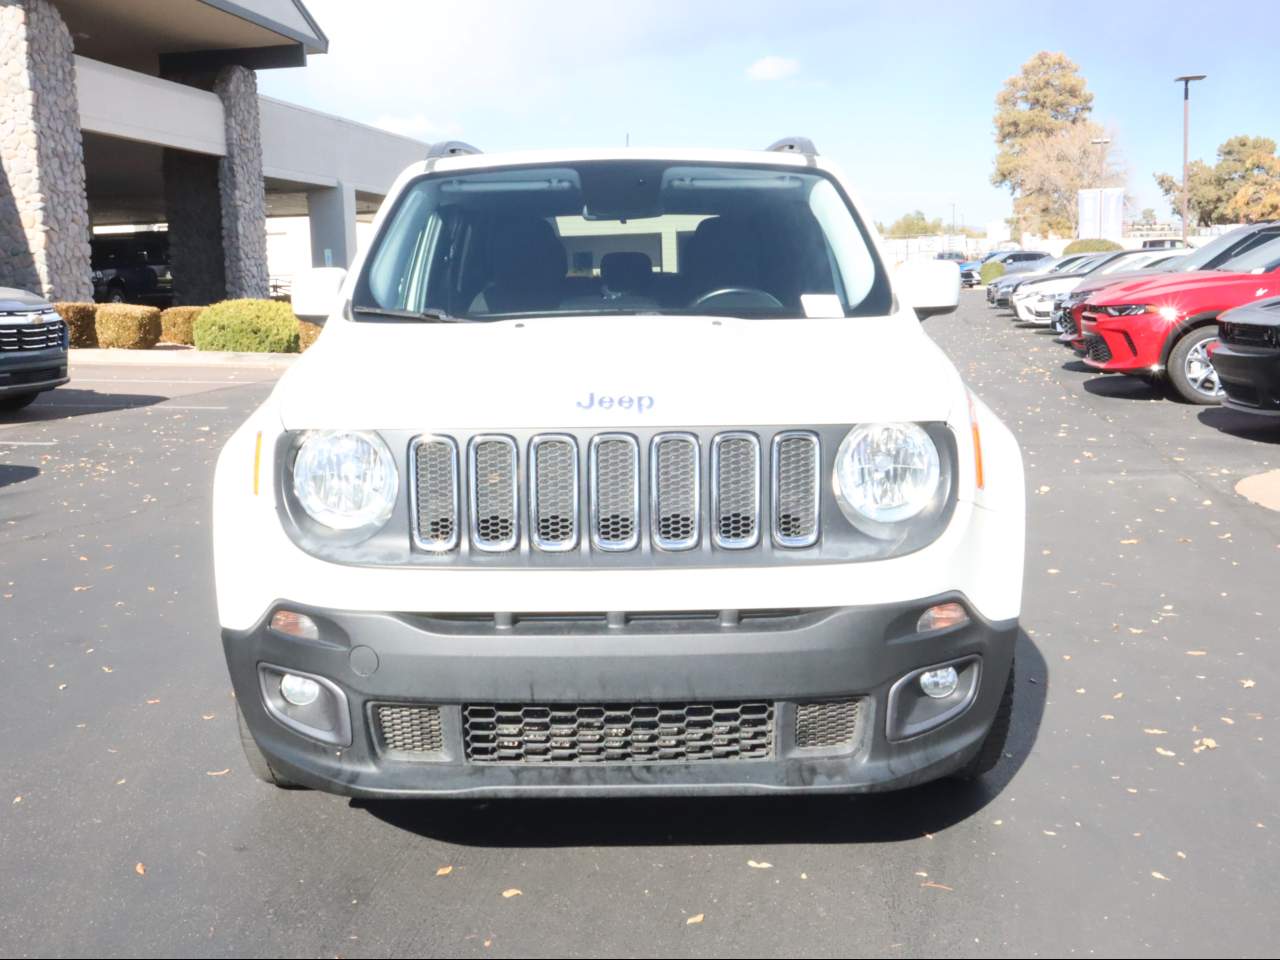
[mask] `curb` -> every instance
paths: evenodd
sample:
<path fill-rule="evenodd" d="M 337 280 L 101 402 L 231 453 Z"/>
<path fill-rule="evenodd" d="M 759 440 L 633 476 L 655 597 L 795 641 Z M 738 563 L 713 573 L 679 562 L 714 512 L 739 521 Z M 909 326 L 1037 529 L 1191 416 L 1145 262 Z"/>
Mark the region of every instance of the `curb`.
<path fill-rule="evenodd" d="M 199 351 L 192 347 L 169 344 L 163 344 L 149 350 L 133 350 L 113 348 L 71 348 L 69 355 L 71 366 L 92 365 L 187 367 L 218 366 L 230 365 L 284 369 L 295 363 L 301 354 L 216 352 L 212 351 Z"/>

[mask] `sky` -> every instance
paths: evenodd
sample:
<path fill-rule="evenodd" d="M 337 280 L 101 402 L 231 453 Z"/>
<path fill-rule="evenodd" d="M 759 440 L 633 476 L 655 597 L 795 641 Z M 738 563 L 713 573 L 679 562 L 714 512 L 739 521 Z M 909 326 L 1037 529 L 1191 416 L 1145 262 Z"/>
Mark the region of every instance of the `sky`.
<path fill-rule="evenodd" d="M 887 223 L 912 210 L 981 228 L 1010 214 L 1009 194 L 991 186 L 994 98 L 1004 81 L 1038 50 L 1063 51 L 1077 63 L 1095 97 L 1093 118 L 1108 128 L 1126 169 L 1134 209 L 1154 208 L 1162 220 L 1170 214 L 1153 181 L 1155 171 L 1181 175 L 1182 103 L 1178 74 L 1208 74 L 1192 91 L 1190 157 L 1213 160 L 1218 144 L 1237 133 L 1280 138 L 1280 80 L 1274 70 L 1280 0 L 1244 0 L 1227 17 L 1200 0 L 980 3 L 849 0 L 647 0 L 643 3 L 600 0 L 302 0 L 331 41 L 328 54 L 310 57 L 307 67 L 259 71 L 259 92 L 426 140 L 463 139 L 487 151 L 621 144 L 759 148 L 785 135 L 805 135 L 844 169 L 873 217 Z"/>

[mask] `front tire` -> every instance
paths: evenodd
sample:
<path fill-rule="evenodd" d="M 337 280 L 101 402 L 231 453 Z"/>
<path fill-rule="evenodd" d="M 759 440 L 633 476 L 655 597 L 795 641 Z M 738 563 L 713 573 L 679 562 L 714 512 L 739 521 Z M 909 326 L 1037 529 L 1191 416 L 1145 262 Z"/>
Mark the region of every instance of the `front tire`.
<path fill-rule="evenodd" d="M 237 717 L 240 740 L 249 768 L 257 779 L 282 789 L 303 789 L 300 785 L 287 779 L 272 768 L 255 741 L 243 715 L 243 711 L 237 705 Z"/>
<path fill-rule="evenodd" d="M 16 411 L 23 409 L 30 405 L 38 396 L 40 392 L 36 392 L 22 393 L 0 398 L 0 410 L 5 412 Z"/>
<path fill-rule="evenodd" d="M 1015 685 L 1015 668 L 1012 662 L 999 706 L 992 724 L 977 753 L 953 775 L 956 779 L 970 781 L 978 779 L 993 769 L 999 762 L 1003 754 L 1012 720 Z"/>
<path fill-rule="evenodd" d="M 1225 393 L 1210 360 L 1208 350 L 1210 344 L 1217 341 L 1218 335 L 1216 324 L 1196 328 L 1183 335 L 1178 341 L 1170 354 L 1167 370 L 1169 382 L 1178 396 L 1186 402 L 1202 405 L 1220 404 Z"/>

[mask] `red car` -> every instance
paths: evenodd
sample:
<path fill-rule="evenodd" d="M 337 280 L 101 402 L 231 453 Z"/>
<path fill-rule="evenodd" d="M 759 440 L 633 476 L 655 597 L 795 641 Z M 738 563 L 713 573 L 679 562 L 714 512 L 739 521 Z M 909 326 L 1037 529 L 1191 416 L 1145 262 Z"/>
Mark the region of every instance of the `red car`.
<path fill-rule="evenodd" d="M 1221 402 L 1222 388 L 1208 356 L 1217 340 L 1217 318 L 1220 313 L 1280 293 L 1280 239 L 1273 239 L 1229 261 L 1229 268 L 1173 274 L 1098 289 L 1081 310 L 1080 332 L 1084 340 L 1085 363 L 1099 371 L 1143 376 L 1153 378 L 1166 377 L 1178 394 L 1191 403 L 1210 404 Z"/>

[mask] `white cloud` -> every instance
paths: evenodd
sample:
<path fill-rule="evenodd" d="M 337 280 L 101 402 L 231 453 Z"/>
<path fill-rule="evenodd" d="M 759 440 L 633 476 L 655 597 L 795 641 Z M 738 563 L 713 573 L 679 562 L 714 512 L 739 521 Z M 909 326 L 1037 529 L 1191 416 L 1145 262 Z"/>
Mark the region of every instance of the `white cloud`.
<path fill-rule="evenodd" d="M 794 59 L 772 55 L 759 58 L 747 68 L 747 75 L 753 79 L 766 81 L 783 79 L 797 73 L 800 68 L 799 62 Z"/>

